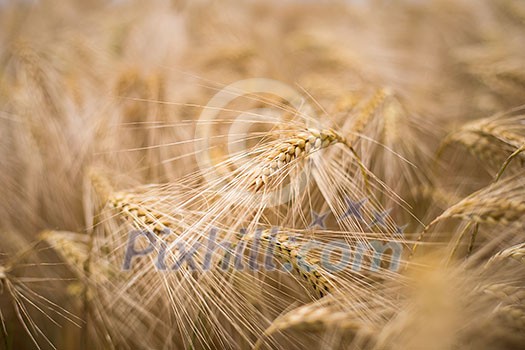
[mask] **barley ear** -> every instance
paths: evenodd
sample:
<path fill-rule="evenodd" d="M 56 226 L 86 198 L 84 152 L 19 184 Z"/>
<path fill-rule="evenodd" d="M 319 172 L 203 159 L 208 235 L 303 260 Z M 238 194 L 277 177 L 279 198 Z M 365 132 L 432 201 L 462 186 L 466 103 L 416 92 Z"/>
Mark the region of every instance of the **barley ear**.
<path fill-rule="evenodd" d="M 487 262 L 485 266 L 486 267 L 505 259 L 513 259 L 525 264 L 525 243 L 521 243 L 502 250 L 491 257 Z"/>

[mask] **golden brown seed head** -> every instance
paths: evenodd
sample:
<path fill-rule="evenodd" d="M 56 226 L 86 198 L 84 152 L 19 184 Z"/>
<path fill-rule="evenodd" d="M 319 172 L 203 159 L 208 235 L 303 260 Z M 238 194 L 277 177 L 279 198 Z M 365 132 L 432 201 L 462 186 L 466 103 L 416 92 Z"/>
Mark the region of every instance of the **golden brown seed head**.
<path fill-rule="evenodd" d="M 320 131 L 316 129 L 306 129 L 308 130 L 297 134 L 292 138 L 285 141 L 276 148 L 278 152 L 272 151 L 268 157 L 269 164 L 264 166 L 258 177 L 253 184 L 256 192 L 270 181 L 271 177 L 279 170 L 294 160 L 306 157 L 314 151 L 324 148 L 336 143 L 346 143 L 346 139 L 331 129 L 324 129 Z"/>

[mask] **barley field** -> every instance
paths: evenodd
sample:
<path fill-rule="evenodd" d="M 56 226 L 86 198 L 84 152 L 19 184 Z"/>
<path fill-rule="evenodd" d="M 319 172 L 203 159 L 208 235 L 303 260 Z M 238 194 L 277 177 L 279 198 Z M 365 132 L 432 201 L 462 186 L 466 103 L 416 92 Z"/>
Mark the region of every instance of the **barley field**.
<path fill-rule="evenodd" d="M 337 1 L 173 0 L 129 1 L 77 0 L 3 0 L 0 9 L 0 349 L 361 349 L 365 350 L 524 349 L 525 340 L 525 2 L 521 0 L 343 0 Z"/>

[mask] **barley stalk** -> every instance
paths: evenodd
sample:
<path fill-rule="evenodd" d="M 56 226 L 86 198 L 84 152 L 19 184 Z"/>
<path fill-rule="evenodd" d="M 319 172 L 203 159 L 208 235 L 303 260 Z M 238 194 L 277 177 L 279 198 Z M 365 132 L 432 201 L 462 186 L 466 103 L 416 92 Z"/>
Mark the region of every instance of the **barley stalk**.
<path fill-rule="evenodd" d="M 0 265 L 0 294 L 6 291 L 13 310 L 24 331 L 37 349 L 41 349 L 39 342 L 42 338 L 46 344 L 51 348 L 56 349 L 52 342 L 45 333 L 45 329 L 34 321 L 30 312 L 32 309 L 37 311 L 57 326 L 58 324 L 54 317 L 59 317 L 78 326 L 81 320 L 70 312 L 33 290 L 27 282 L 31 280 L 23 277 L 19 277 L 14 271 L 18 266 L 20 260 L 33 253 L 33 245 L 27 249 L 20 252 L 6 261 L 4 265 Z M 0 316 L 1 330 L 7 339 L 7 330 L 4 317 L 0 306 Z M 35 241 L 34 245 L 38 244 Z"/>
<path fill-rule="evenodd" d="M 519 304 L 525 301 L 525 291 L 522 287 L 518 287 L 504 283 L 491 283 L 493 284 L 484 285 L 477 288 L 479 290 L 483 292 L 484 294 L 493 296 L 497 298 L 506 303 L 515 304 Z"/>
<path fill-rule="evenodd" d="M 486 265 L 487 266 L 496 262 L 506 259 L 511 258 L 521 262 L 525 262 L 525 243 L 521 243 L 508 248 L 501 251 L 496 254 L 490 258 Z"/>
<path fill-rule="evenodd" d="M 495 181 L 498 181 L 501 177 L 508 166 L 519 154 L 525 151 L 525 144 L 524 144 L 520 147 L 509 156 L 505 161 L 498 172 Z"/>
<path fill-rule="evenodd" d="M 464 125 L 458 130 L 447 137 L 441 145 L 438 153 L 438 157 L 449 144 L 453 142 L 457 142 L 462 144 L 473 154 L 481 159 L 486 161 L 495 168 L 500 169 L 497 178 L 499 178 L 512 159 L 518 156 L 522 151 L 520 151 L 525 143 L 525 130 L 523 122 L 524 116 L 496 116 L 475 121 Z"/>
<path fill-rule="evenodd" d="M 285 233 L 277 233 L 270 230 L 262 230 L 257 232 L 244 235 L 237 244 L 241 241 L 244 242 L 252 242 L 258 239 L 263 249 L 267 251 L 275 247 L 275 252 L 274 257 L 284 265 L 289 264 L 290 268 L 290 272 L 297 276 L 299 281 L 305 283 L 309 289 L 313 291 L 317 297 L 321 298 L 332 292 L 335 285 L 333 278 L 318 266 L 319 259 L 306 256 L 300 252 L 301 247 L 299 243 L 292 241 L 290 235 Z"/>
<path fill-rule="evenodd" d="M 525 342 L 525 237 L 523 231 L 525 212 L 525 115 L 523 106 L 482 120 L 472 118 L 523 103 L 525 80 L 523 55 L 525 7 L 520 0 L 434 1 L 427 6 L 414 6 L 410 0 L 388 7 L 375 0 L 365 8 L 341 0 L 332 5 L 261 2 L 120 1 L 118 6 L 97 5 L 104 2 L 32 2 L 31 6 L 0 0 L 0 189 L 6 193 L 0 204 L 0 344 L 6 348 L 43 347 L 87 348 L 161 349 L 334 348 L 363 349 L 520 349 Z M 401 244 L 412 237 L 403 227 L 417 228 L 422 221 L 429 222 L 421 235 L 439 226 L 422 260 L 411 261 L 398 272 Z M 437 155 L 452 143 L 483 162 L 464 163 L 452 154 L 446 171 L 432 172 L 427 164 L 440 132 L 448 133 Z M 83 319 L 81 333 L 64 326 L 56 314 L 70 316 L 54 304 L 71 306 Z M 479 226 L 484 244 L 469 258 Z M 73 289 L 66 266 L 78 277 L 84 290 Z M 111 176 L 89 168 L 94 165 L 111 170 Z M 494 174 L 476 170 L 487 165 Z M 235 253 L 235 266 L 225 266 Z M 395 19 L 395 26 L 377 25 Z M 11 251 L 24 251 L 12 260 Z M 465 252 L 466 261 L 456 259 Z"/>
<path fill-rule="evenodd" d="M 87 235 L 65 231 L 59 231 L 47 230 L 40 233 L 40 238 L 45 241 L 55 249 L 59 253 L 60 253 L 68 265 L 78 270 L 77 272 L 83 272 L 84 268 L 83 267 L 85 262 L 88 258 L 88 242 L 89 238 Z"/>
<path fill-rule="evenodd" d="M 104 204 L 108 201 L 110 196 L 114 191 L 112 186 L 110 182 L 106 176 L 102 174 L 100 170 L 93 168 L 88 169 L 88 178 L 95 192 L 100 199 L 100 202 Z"/>
<path fill-rule="evenodd" d="M 168 228 L 174 228 L 174 223 L 165 216 L 144 204 L 136 194 L 129 192 L 115 192 L 112 187 L 108 179 L 99 171 L 94 169 L 90 169 L 89 176 L 92 185 L 101 202 L 116 210 L 121 218 L 130 224 L 157 234 L 161 234 Z"/>
<path fill-rule="evenodd" d="M 326 329 L 330 327 L 335 326 L 339 329 L 351 330 L 351 329 L 355 331 L 360 330 L 359 323 L 351 320 L 348 314 L 342 311 L 338 311 L 334 308 L 326 307 L 320 307 L 317 305 L 308 305 L 307 307 L 299 308 L 294 310 L 273 324 L 268 330 L 268 335 L 276 331 L 291 328 L 298 328 L 304 330 L 317 330 Z"/>
<path fill-rule="evenodd" d="M 352 319 L 349 314 L 340 310 L 332 305 L 320 305 L 316 303 L 299 307 L 294 309 L 275 320 L 270 327 L 265 330 L 263 337 L 260 338 L 253 349 L 259 349 L 264 343 L 264 339 L 270 337 L 274 334 L 289 329 L 298 330 L 304 332 L 317 332 L 329 329 L 337 328 L 338 330 L 345 331 L 345 335 L 360 333 L 371 334 L 372 330 L 367 328 L 364 324 Z"/>
<path fill-rule="evenodd" d="M 137 197 L 132 194 L 122 192 L 118 192 L 109 197 L 108 202 L 111 207 L 117 210 L 120 216 L 125 220 L 130 223 L 149 230 L 157 234 L 162 233 L 166 228 L 170 228 L 173 224 L 164 217 L 138 202 Z"/>
<path fill-rule="evenodd" d="M 516 225 L 521 226 L 520 218 L 525 214 L 525 199 L 521 198 L 516 198 L 512 199 L 506 198 L 480 198 L 474 197 L 465 199 L 447 210 L 431 224 L 449 217 L 453 217 L 460 218 L 464 220 L 472 220 L 479 223 L 483 223 L 509 225 Z"/>
<path fill-rule="evenodd" d="M 256 192 L 268 185 L 274 179 L 279 175 L 281 170 L 287 167 L 295 161 L 306 158 L 315 152 L 336 144 L 342 144 L 348 147 L 358 162 L 363 176 L 367 179 L 367 171 L 352 146 L 345 137 L 332 129 L 325 129 L 321 130 L 313 129 L 307 129 L 307 131 L 298 133 L 291 138 L 282 141 L 273 146 L 259 170 L 258 175 L 251 186 Z"/>
<path fill-rule="evenodd" d="M 505 118 L 500 121 L 499 119 L 491 119 L 487 121 L 482 121 L 482 122 L 467 129 L 473 132 L 483 135 L 488 136 L 492 136 L 509 144 L 514 147 L 518 147 L 523 144 L 524 136 L 512 131 L 513 127 L 512 123 L 519 123 L 524 120 L 522 115 L 517 118 L 515 117 L 507 119 Z M 520 130 L 524 127 L 520 125 Z"/>
<path fill-rule="evenodd" d="M 352 124 L 351 130 L 352 134 L 349 141 L 352 145 L 359 137 L 359 135 L 371 121 L 374 114 L 385 100 L 385 98 L 392 93 L 387 89 L 382 88 L 377 90 L 369 101 L 365 105 L 360 111 L 355 119 Z"/>
<path fill-rule="evenodd" d="M 298 277 L 299 281 L 303 281 L 309 289 L 313 291 L 317 297 L 322 297 L 333 291 L 334 282 L 331 276 L 320 269 L 314 269 L 310 270 L 309 267 L 317 267 L 319 259 L 301 255 L 299 243 L 293 242 L 288 234 L 282 233 L 274 234 L 269 230 L 262 230 L 259 237 L 257 233 L 247 234 L 241 237 L 241 242 L 250 242 L 259 238 L 263 250 L 268 250 L 272 244 L 275 249 L 275 253 L 274 257 L 283 264 L 290 264 L 292 272 Z M 145 228 L 158 235 L 163 234 L 166 228 L 174 229 L 173 222 L 167 219 L 140 203 L 136 196 L 130 193 L 121 193 L 111 195 L 108 201 L 111 207 L 116 209 L 121 217 L 126 221 L 132 224 Z M 218 262 L 217 267 L 221 265 L 221 261 Z"/>
<path fill-rule="evenodd" d="M 333 130 L 329 129 L 324 129 L 320 131 L 316 129 L 307 129 L 307 131 L 296 134 L 294 137 L 283 141 L 274 146 L 265 163 L 260 171 L 260 175 L 255 179 L 254 186 L 255 191 L 259 190 L 270 182 L 271 178 L 277 175 L 279 170 L 290 164 L 295 160 L 306 158 L 314 152 L 337 143 L 347 144 L 345 138 Z"/>
<path fill-rule="evenodd" d="M 520 330 L 523 330 L 525 326 L 525 291 L 523 288 L 501 283 L 496 283 L 483 286 L 478 288 L 484 295 L 496 298 L 498 302 L 493 311 L 498 320 L 502 321 L 505 327 L 513 327 Z"/>
<path fill-rule="evenodd" d="M 446 210 L 429 224 L 425 228 L 418 237 L 412 251 L 412 256 L 423 238 L 430 228 L 442 220 L 449 218 L 457 218 L 478 223 L 484 223 L 494 225 L 498 224 L 503 225 L 521 227 L 523 224 L 522 219 L 525 214 L 525 206 L 524 185 L 521 173 L 514 176 L 504 181 L 494 183 L 468 196 Z"/>

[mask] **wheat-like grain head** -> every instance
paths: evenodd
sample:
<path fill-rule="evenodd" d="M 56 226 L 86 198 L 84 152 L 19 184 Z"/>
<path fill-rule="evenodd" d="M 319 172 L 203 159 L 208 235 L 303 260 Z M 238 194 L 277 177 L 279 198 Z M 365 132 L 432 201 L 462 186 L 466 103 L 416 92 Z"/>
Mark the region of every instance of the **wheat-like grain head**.
<path fill-rule="evenodd" d="M 521 262 L 524 262 L 525 254 L 525 243 L 521 243 L 505 249 L 492 256 L 486 264 L 489 265 L 502 260 L 509 259 L 514 259 Z"/>
<path fill-rule="evenodd" d="M 260 176 L 255 180 L 254 187 L 255 191 L 260 190 L 263 186 L 267 185 L 280 169 L 297 160 L 304 159 L 314 152 L 328 147 L 331 145 L 339 143 L 351 148 L 347 143 L 345 138 L 333 130 L 329 129 L 318 130 L 314 129 L 308 129 L 307 131 L 298 133 L 291 138 L 280 141 L 276 145 L 272 145 L 273 150 L 270 151 L 267 159 L 261 167 Z"/>

